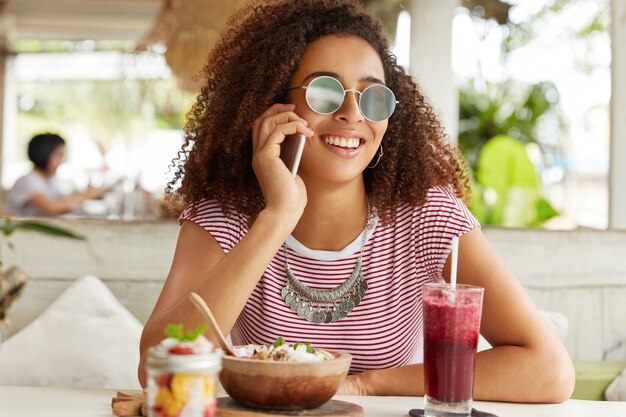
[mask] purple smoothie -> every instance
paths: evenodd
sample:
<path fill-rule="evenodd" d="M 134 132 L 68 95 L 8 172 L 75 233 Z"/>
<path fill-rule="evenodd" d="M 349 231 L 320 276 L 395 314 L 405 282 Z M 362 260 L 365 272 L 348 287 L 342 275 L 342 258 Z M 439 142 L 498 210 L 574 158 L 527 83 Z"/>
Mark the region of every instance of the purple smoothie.
<path fill-rule="evenodd" d="M 475 357 L 479 334 L 482 305 L 482 289 L 477 287 L 469 287 L 458 285 L 453 298 L 447 285 L 442 284 L 434 287 L 428 285 L 424 287 L 423 313 L 424 317 L 424 359 L 425 395 L 436 401 L 446 403 L 457 403 L 471 400 L 473 388 Z"/>

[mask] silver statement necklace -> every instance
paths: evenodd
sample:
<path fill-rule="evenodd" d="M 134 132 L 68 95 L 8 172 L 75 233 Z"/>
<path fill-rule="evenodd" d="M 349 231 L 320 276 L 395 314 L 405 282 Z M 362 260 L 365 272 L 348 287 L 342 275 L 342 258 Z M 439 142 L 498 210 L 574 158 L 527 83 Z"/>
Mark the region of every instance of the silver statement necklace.
<path fill-rule="evenodd" d="M 285 253 L 285 269 L 287 277 L 287 283 L 280 293 L 286 304 L 299 316 L 312 323 L 328 323 L 335 322 L 345 317 L 360 303 L 368 288 L 362 272 L 362 257 L 368 231 L 373 227 L 370 221 L 370 206 L 366 198 L 366 215 L 365 226 L 362 233 L 361 246 L 355 267 L 349 277 L 342 283 L 336 287 L 328 290 L 313 289 L 300 282 L 293 273 L 289 265 L 286 246 L 284 249 Z"/>

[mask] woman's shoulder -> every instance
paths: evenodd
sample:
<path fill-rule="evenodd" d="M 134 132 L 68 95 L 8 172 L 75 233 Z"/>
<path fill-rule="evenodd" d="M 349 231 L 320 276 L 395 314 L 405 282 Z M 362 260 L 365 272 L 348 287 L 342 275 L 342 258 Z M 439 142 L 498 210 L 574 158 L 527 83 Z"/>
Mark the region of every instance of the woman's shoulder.
<path fill-rule="evenodd" d="M 221 222 L 246 221 L 247 219 L 245 215 L 232 204 L 222 203 L 215 199 L 204 199 L 190 204 L 189 204 L 179 217 L 179 222 L 185 220 L 209 222 Z"/>
<path fill-rule="evenodd" d="M 396 208 L 396 215 L 402 213 L 411 212 L 415 215 L 425 212 L 432 212 L 440 210 L 448 210 L 455 207 L 465 207 L 463 201 L 450 190 L 440 186 L 428 188 L 425 200 L 421 203 L 413 203 L 407 202 L 402 204 Z"/>
<path fill-rule="evenodd" d="M 17 179 L 11 188 L 6 193 L 4 202 L 9 212 L 12 212 L 18 215 L 33 215 L 30 209 L 25 208 L 28 204 L 30 200 L 35 194 L 42 193 L 47 194 L 47 187 L 45 179 L 40 175 L 33 171 L 28 173 Z"/>
<path fill-rule="evenodd" d="M 39 192 L 46 192 L 46 183 L 45 179 L 33 171 L 32 171 L 17 179 L 11 188 L 7 192 L 7 198 L 10 198 L 10 196 L 20 196 L 25 194 L 30 195 Z"/>
<path fill-rule="evenodd" d="M 26 185 L 41 186 L 45 187 L 46 181 L 42 176 L 38 174 L 34 171 L 31 171 L 23 175 L 16 180 L 14 184 L 14 187 L 22 186 Z"/>
<path fill-rule="evenodd" d="M 233 205 L 227 204 L 223 205 L 219 201 L 212 199 L 205 199 L 189 205 L 179 216 L 179 224 L 186 220 L 194 223 L 201 227 L 213 236 L 222 247 L 226 253 L 248 232 L 247 217 Z"/>
<path fill-rule="evenodd" d="M 421 207 L 432 210 L 457 207 L 455 208 L 465 207 L 465 205 L 461 199 L 451 190 L 441 186 L 430 187 L 427 193 L 425 202 Z"/>
<path fill-rule="evenodd" d="M 422 227 L 433 224 L 438 224 L 461 223 L 465 224 L 470 228 L 478 226 L 478 222 L 460 198 L 451 190 L 444 187 L 437 186 L 429 189 L 424 202 L 420 204 L 412 204 L 406 203 L 402 206 L 396 209 L 396 218 L 406 217 L 410 213 L 414 226 Z"/>

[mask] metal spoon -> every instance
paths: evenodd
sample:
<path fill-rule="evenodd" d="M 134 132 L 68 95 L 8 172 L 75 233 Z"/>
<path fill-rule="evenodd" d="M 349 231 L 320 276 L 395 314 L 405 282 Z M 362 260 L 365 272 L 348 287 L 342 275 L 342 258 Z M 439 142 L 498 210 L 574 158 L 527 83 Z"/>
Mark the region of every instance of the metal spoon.
<path fill-rule="evenodd" d="M 236 356 L 231 347 L 224 336 L 215 319 L 210 309 L 204 300 L 195 292 L 191 292 L 188 297 L 193 304 L 197 307 L 208 321 L 210 326 L 220 345 L 220 346 L 226 354 L 232 356 Z"/>

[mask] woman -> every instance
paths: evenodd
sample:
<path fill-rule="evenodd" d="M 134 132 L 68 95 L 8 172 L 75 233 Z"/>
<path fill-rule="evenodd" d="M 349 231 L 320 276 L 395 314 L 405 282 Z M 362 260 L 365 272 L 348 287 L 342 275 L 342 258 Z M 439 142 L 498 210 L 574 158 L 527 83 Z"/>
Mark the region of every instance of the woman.
<path fill-rule="evenodd" d="M 8 212 L 20 216 L 52 216 L 67 213 L 78 209 L 83 201 L 101 196 L 103 190 L 89 186 L 84 192 L 64 196 L 57 185 L 55 178 L 56 171 L 63 161 L 65 156 L 65 140 L 57 134 L 46 133 L 33 136 L 28 145 L 28 157 L 33 164 L 33 171 L 19 178 L 6 195 L 6 208 Z"/>
<path fill-rule="evenodd" d="M 253 4 L 236 14 L 231 27 L 214 50 L 205 69 L 206 82 L 190 114 L 186 130 L 185 154 L 179 161 L 177 175 L 168 187 L 169 196 L 188 207 L 180 217 L 181 229 L 170 273 L 142 336 L 140 378 L 144 384 L 143 365 L 148 347 L 158 343 L 167 322 L 183 322 L 187 328 L 202 322 L 202 318 L 186 297 L 193 290 L 207 301 L 223 331 L 231 334 L 234 343 L 270 343 L 280 335 L 290 342 L 307 341 L 316 346 L 344 350 L 354 355 L 351 373 L 339 392 L 376 395 L 423 395 L 421 286 L 426 282 L 441 281 L 448 276 L 452 236 L 460 236 L 459 282 L 486 288 L 481 333 L 494 347 L 477 355 L 474 397 L 481 400 L 555 402 L 567 399 L 573 388 L 573 366 L 560 341 L 540 316 L 514 277 L 500 262 L 484 238 L 476 222 L 460 200 L 467 183 L 458 155 L 448 146 L 442 128 L 418 87 L 396 62 L 383 35 L 381 24 L 351 1 L 282 1 Z M 284 136 L 298 133 L 308 137 L 298 175 L 294 178 L 278 156 Z M 321 289 L 326 301 L 318 300 Z"/>

